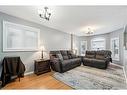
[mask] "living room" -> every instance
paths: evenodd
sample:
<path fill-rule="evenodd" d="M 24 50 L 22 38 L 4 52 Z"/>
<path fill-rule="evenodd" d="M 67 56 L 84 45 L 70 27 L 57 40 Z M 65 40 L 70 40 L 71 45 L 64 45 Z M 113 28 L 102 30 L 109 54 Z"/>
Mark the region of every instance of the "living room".
<path fill-rule="evenodd" d="M 126 28 L 127 6 L 27 6 L 9 6 L 3 5 L 5 6 L 0 6 L 0 67 L 0 77 L 1 75 L 0 85 L 1 89 L 46 89 L 50 90 L 55 89 L 59 89 L 63 90 L 67 89 L 72 90 L 72 89 L 81 90 L 119 90 L 126 90 L 127 74 L 127 52 L 127 26 Z M 6 73 L 9 73 L 9 70 L 12 70 L 9 77 L 7 77 Z M 15 69 L 22 72 L 15 73 Z M 14 73 L 16 76 L 12 77 Z M 11 62 L 14 66 L 10 65 Z M 18 64 L 15 62 L 18 60 Z M 16 63 L 15 66 L 13 63 Z M 42 65 L 41 67 L 40 62 Z"/>

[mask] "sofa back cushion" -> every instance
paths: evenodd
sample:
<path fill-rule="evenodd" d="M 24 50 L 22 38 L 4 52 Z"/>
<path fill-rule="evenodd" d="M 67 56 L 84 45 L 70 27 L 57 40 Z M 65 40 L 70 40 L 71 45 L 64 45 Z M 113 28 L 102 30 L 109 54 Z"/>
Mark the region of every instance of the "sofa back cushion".
<path fill-rule="evenodd" d="M 50 51 L 50 53 L 52 56 L 56 56 L 56 54 L 60 54 L 62 52 L 58 51 Z"/>
<path fill-rule="evenodd" d="M 85 57 L 88 58 L 95 58 L 95 53 L 96 55 L 95 51 L 86 51 L 86 53 Z"/>
<path fill-rule="evenodd" d="M 69 59 L 68 55 L 67 50 L 62 50 L 60 51 L 62 55 L 64 60 L 65 60 Z"/>
<path fill-rule="evenodd" d="M 100 51 L 96 51 L 96 59 L 102 59 L 106 58 L 106 52 L 101 50 Z"/>
<path fill-rule="evenodd" d="M 63 55 L 62 57 L 61 53 L 57 54 L 56 53 L 56 57 L 60 59 L 62 62 L 63 60 Z"/>
<path fill-rule="evenodd" d="M 107 50 L 99 50 L 101 51 L 96 51 L 96 58 L 98 59 L 111 58 L 111 51 Z"/>
<path fill-rule="evenodd" d="M 67 52 L 69 60 L 70 59 L 72 59 L 72 54 L 73 52 L 69 50 Z"/>
<path fill-rule="evenodd" d="M 111 57 L 112 52 L 109 50 L 102 50 L 102 52 L 104 52 L 106 57 Z"/>
<path fill-rule="evenodd" d="M 60 51 L 50 51 L 50 55 L 49 53 L 50 57 L 50 59 L 56 58 L 58 53 L 59 55 L 60 53 Z"/>
<path fill-rule="evenodd" d="M 96 55 L 96 59 L 103 59 L 106 58 L 102 55 Z"/>

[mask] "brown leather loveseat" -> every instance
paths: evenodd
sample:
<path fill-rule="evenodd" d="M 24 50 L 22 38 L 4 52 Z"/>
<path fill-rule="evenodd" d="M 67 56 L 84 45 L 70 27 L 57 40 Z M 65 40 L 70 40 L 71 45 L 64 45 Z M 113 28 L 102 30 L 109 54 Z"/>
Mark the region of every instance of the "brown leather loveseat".
<path fill-rule="evenodd" d="M 94 67 L 102 69 L 106 69 L 109 63 L 112 62 L 111 53 L 111 51 L 107 50 L 101 50 L 97 51 L 86 51 L 86 53 L 85 57 L 83 57 L 82 61 L 83 59 L 83 65 L 88 66 Z"/>

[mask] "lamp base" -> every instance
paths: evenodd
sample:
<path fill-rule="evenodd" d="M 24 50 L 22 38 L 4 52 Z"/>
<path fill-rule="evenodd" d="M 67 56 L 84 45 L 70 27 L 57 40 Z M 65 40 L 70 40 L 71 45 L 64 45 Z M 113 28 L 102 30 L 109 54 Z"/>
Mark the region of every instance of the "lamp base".
<path fill-rule="evenodd" d="M 43 50 L 42 53 L 41 57 L 43 60 Z"/>

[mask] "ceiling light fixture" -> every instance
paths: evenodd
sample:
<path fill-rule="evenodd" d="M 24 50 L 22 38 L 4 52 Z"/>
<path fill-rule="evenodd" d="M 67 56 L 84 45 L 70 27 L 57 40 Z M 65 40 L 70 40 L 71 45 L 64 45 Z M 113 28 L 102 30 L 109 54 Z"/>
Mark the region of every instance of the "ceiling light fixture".
<path fill-rule="evenodd" d="M 44 10 L 40 9 L 38 9 L 38 13 L 40 17 L 41 18 L 42 18 L 49 21 L 51 14 L 52 13 L 48 12 L 49 7 L 48 9 L 48 7 L 44 7 Z"/>
<path fill-rule="evenodd" d="M 87 30 L 86 34 L 90 35 L 94 33 L 94 31 L 90 28 L 88 28 L 88 32 Z"/>

